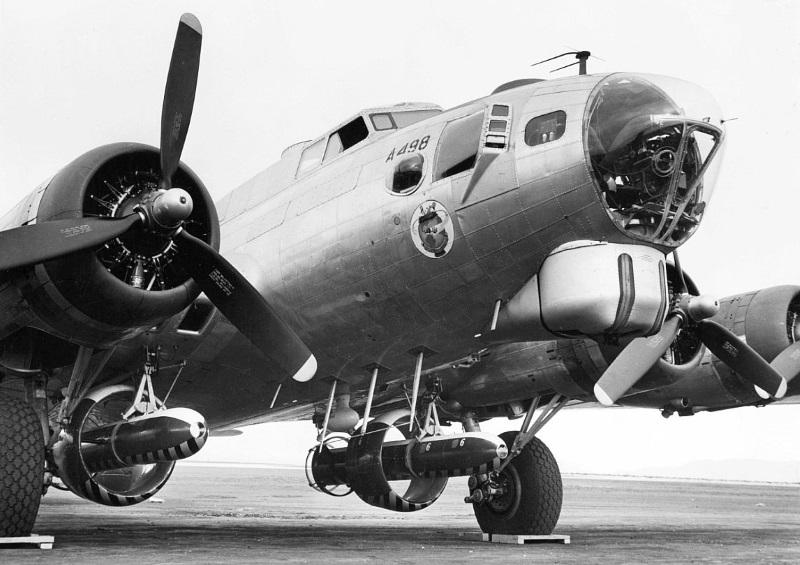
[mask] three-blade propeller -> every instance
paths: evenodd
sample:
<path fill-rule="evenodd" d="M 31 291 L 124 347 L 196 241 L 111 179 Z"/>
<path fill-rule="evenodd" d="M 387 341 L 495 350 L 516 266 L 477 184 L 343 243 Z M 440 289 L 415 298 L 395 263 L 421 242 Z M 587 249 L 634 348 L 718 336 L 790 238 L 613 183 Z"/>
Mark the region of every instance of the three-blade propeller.
<path fill-rule="evenodd" d="M 181 188 L 172 188 L 172 179 L 178 169 L 193 109 L 198 75 L 202 35 L 201 23 L 191 14 L 184 14 L 180 19 L 169 69 L 162 110 L 160 158 L 161 170 L 160 190 L 136 206 L 133 213 L 120 218 L 102 217 L 84 217 L 42 222 L 0 232 L 0 271 L 33 265 L 96 247 L 134 230 L 145 229 L 162 233 L 176 241 L 178 251 L 175 257 L 217 308 L 266 356 L 298 381 L 308 381 L 316 371 L 316 360 L 305 345 L 252 284 L 213 248 L 185 231 L 182 224 L 192 212 L 191 196 Z"/>
<path fill-rule="evenodd" d="M 762 397 L 782 398 L 786 392 L 788 383 L 800 370 L 800 346 L 796 343 L 788 348 L 770 364 L 748 345 L 725 327 L 709 319 L 719 311 L 717 300 L 702 296 L 692 296 L 687 293 L 682 270 L 675 254 L 680 287 L 678 293 L 680 300 L 657 334 L 649 337 L 636 338 L 628 344 L 606 370 L 593 388 L 595 395 L 602 404 L 610 406 L 627 393 L 656 363 L 671 345 L 681 330 L 693 332 L 713 354 L 745 380 L 753 384 Z"/>

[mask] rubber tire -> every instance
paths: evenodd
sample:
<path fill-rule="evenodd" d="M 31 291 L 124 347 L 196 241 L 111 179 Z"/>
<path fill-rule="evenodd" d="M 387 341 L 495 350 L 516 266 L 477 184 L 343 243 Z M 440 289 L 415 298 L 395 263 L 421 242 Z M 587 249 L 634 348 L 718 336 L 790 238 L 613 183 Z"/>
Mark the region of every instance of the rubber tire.
<path fill-rule="evenodd" d="M 478 522 L 483 532 L 494 534 L 521 535 L 548 535 L 552 533 L 560 517 L 563 495 L 561 474 L 554 456 L 542 441 L 534 437 L 501 473 L 501 477 L 512 482 L 513 490 L 504 504 L 489 502 L 482 504 L 473 503 L 473 509 Z M 506 432 L 500 435 L 508 447 L 512 445 L 517 432 Z"/>
<path fill-rule="evenodd" d="M 43 491 L 44 467 L 44 440 L 40 422 L 34 409 L 22 400 L 0 394 L 0 537 L 19 537 L 29 535 L 36 519 Z"/>

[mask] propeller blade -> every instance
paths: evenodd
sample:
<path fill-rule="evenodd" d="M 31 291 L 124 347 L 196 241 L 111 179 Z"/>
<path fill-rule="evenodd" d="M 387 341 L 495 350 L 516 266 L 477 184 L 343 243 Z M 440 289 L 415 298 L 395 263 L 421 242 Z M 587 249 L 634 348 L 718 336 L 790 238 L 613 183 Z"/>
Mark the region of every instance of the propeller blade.
<path fill-rule="evenodd" d="M 783 350 L 769 365 L 774 369 L 786 380 L 787 384 L 800 374 L 800 342 L 795 342 L 790 346 Z"/>
<path fill-rule="evenodd" d="M 161 170 L 162 174 L 161 189 L 171 189 L 171 180 L 178 167 L 192 114 L 199 69 L 199 63 L 202 38 L 202 26 L 194 15 L 186 13 L 181 17 L 177 32 L 167 79 L 162 110 L 161 135 Z"/>
<path fill-rule="evenodd" d="M 141 222 L 143 218 L 138 214 L 132 214 L 123 218 L 111 218 L 89 217 L 58 220 L 23 226 L 0 232 L 0 271 L 40 263 L 100 245 L 124 234 Z"/>
<path fill-rule="evenodd" d="M 781 398 L 785 395 L 787 388 L 787 380 L 754 350 L 726 328 L 711 320 L 705 320 L 698 323 L 697 329 L 698 335 L 706 347 L 724 363 L 733 370 L 741 377 L 775 398 Z"/>
<path fill-rule="evenodd" d="M 292 329 L 286 324 L 252 284 L 222 256 L 206 243 L 181 230 L 175 236 L 179 251 L 178 258 L 184 267 L 211 301 L 229 321 L 251 341 L 263 354 L 289 373 L 296 381 L 305 382 L 312 378 L 317 370 L 317 360 Z"/>
<path fill-rule="evenodd" d="M 611 406 L 641 379 L 644 375 L 668 349 L 676 337 L 681 324 L 681 319 L 677 316 L 671 316 L 663 325 L 658 333 L 649 337 L 636 338 L 627 345 L 620 354 L 605 371 L 594 387 L 595 396 L 604 405 Z"/>
<path fill-rule="evenodd" d="M 683 294 L 687 292 L 687 286 L 684 273 L 681 265 L 677 249 L 673 251 L 673 255 L 675 268 L 678 276 L 678 280 L 680 284 L 680 288 L 676 289 L 676 294 Z"/>

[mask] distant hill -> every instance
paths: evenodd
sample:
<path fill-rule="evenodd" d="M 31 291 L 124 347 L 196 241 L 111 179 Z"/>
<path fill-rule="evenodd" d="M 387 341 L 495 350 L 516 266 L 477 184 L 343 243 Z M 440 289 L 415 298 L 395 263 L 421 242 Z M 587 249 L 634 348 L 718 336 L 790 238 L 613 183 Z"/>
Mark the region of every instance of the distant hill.
<path fill-rule="evenodd" d="M 652 476 L 672 478 L 680 478 L 766 482 L 800 483 L 800 461 L 770 461 L 746 459 L 728 459 L 726 460 L 698 460 L 672 467 L 665 466 L 641 468 L 627 474 L 641 476 Z"/>

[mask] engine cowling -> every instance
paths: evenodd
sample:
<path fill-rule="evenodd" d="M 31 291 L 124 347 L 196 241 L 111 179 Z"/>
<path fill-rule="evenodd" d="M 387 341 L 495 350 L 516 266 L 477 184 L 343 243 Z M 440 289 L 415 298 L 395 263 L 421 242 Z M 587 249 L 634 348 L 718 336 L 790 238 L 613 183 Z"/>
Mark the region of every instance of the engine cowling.
<path fill-rule="evenodd" d="M 96 249 L 77 253 L 25 269 L 15 280 L 16 285 L 43 330 L 73 342 L 98 347 L 132 337 L 188 307 L 200 292 L 195 283 L 173 259 L 176 244 L 163 234 L 145 229 L 119 237 Z M 122 217 L 133 212 L 133 208 L 158 192 L 159 150 L 142 144 L 118 143 L 93 149 L 66 166 L 17 209 L 13 221 L 16 225 L 90 216 Z M 189 168 L 181 164 L 173 179 L 173 185 L 188 191 L 195 206 L 186 223 L 185 230 L 215 248 L 219 248 L 219 225 L 214 205 L 204 185 Z"/>
<path fill-rule="evenodd" d="M 800 339 L 800 286 L 784 285 L 729 297 L 720 301 L 720 311 L 714 320 L 724 325 L 739 335 L 743 335 L 749 345 L 759 353 L 766 361 L 770 362 L 785 349 Z"/>

